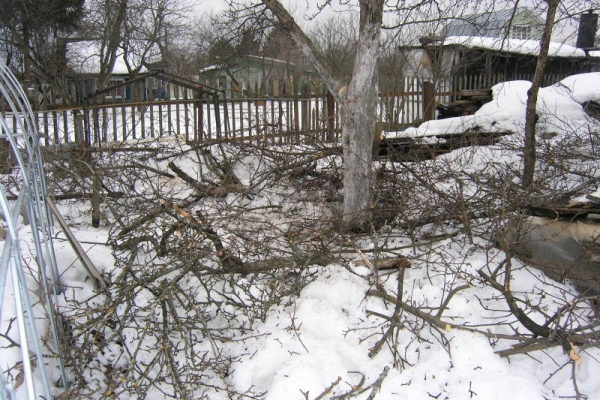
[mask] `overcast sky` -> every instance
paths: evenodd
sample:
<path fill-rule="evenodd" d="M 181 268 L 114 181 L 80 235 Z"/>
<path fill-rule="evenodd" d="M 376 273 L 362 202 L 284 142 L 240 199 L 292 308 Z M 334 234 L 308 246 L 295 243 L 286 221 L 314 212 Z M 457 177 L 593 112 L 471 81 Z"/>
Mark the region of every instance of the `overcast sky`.
<path fill-rule="evenodd" d="M 281 0 L 284 6 L 289 10 L 291 14 L 296 16 L 303 15 L 307 15 L 316 11 L 316 4 L 324 1 L 312 0 Z M 560 41 L 575 42 L 575 35 L 577 27 L 576 22 L 572 20 L 565 24 L 564 21 L 554 28 L 553 40 Z M 217 13 L 225 9 L 226 5 L 225 0 L 190 0 L 195 6 L 195 14 L 204 13 Z M 521 5 L 530 6 L 536 1 L 527 0 L 522 0 Z M 585 6 L 589 0 L 583 0 L 581 6 Z M 302 25 L 300 17 L 297 21 Z"/>

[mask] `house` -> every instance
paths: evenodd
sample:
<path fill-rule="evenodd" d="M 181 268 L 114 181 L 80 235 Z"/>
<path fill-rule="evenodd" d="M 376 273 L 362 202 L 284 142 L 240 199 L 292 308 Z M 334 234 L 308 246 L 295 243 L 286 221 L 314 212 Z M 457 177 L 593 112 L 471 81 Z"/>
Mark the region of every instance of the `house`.
<path fill-rule="evenodd" d="M 452 20 L 445 28 L 442 33 L 442 37 L 457 36 L 468 36 L 519 39 L 530 40 L 541 40 L 544 26 L 544 21 L 530 9 L 526 7 L 517 7 L 503 10 L 470 15 Z"/>
<path fill-rule="evenodd" d="M 224 90 L 227 98 L 262 96 L 279 96 L 292 93 L 291 84 L 295 69 L 295 63 L 272 58 L 250 55 L 234 57 L 224 65 L 214 65 L 204 68 L 199 72 L 198 79 L 202 84 Z"/>
<path fill-rule="evenodd" d="M 495 83 L 494 78 L 503 80 L 532 79 L 537 63 L 540 46 L 540 40 L 509 39 L 486 37 L 451 36 L 443 38 L 422 38 L 421 64 L 422 76 L 445 78 L 456 76 L 484 76 L 480 83 L 482 87 L 489 87 Z M 564 76 L 587 72 L 600 70 L 600 58 L 587 53 L 583 50 L 563 43 L 551 42 L 545 71 L 547 75 Z M 478 89 L 481 87 L 474 87 L 470 89 Z M 555 82 L 546 82 L 550 84 Z"/>
<path fill-rule="evenodd" d="M 461 89 L 479 89 L 488 88 L 500 81 L 520 79 L 532 80 L 540 51 L 541 21 L 529 8 L 519 8 L 469 16 L 454 20 L 447 25 L 440 36 L 421 37 L 419 46 L 402 47 L 407 59 L 406 73 L 430 81 L 451 81 L 454 91 L 459 85 Z M 569 75 L 600 70 L 600 58 L 594 51 L 551 41 L 545 70 L 546 78 L 541 85 L 553 84 L 557 80 Z M 456 85 L 455 81 L 465 76 L 478 77 L 465 84 Z M 591 36 L 595 35 L 595 27 L 592 28 Z"/>
<path fill-rule="evenodd" d="M 101 71 L 102 57 L 102 43 L 98 40 L 75 40 L 66 43 L 65 48 L 66 80 L 72 100 L 75 104 L 82 104 L 85 98 L 97 90 L 97 80 Z M 114 66 L 110 74 L 107 87 L 115 86 L 115 88 L 103 95 L 107 101 L 127 101 L 132 99 L 133 94 L 131 85 L 121 85 L 132 78 L 132 75 L 138 75 L 148 72 L 147 64 L 160 61 L 161 55 L 156 45 L 145 43 L 131 46 L 134 50 L 125 54 L 122 48 L 118 49 Z M 136 97 L 147 98 L 147 93 L 141 93 Z M 137 47 L 141 51 L 135 51 Z"/>

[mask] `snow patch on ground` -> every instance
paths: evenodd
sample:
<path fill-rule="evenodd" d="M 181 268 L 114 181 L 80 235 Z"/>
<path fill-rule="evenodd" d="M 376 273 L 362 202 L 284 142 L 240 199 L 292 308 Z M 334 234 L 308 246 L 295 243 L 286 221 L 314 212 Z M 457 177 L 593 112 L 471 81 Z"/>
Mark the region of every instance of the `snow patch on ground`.
<path fill-rule="evenodd" d="M 527 92 L 531 86 L 531 81 L 510 81 L 500 83 L 492 87 L 493 100 L 483 105 L 474 115 L 430 121 L 424 123 L 418 127 L 407 129 L 403 131 L 385 133 L 385 137 L 425 137 L 443 134 L 459 134 L 475 128 L 485 132 L 498 132 L 507 131 L 519 134 L 524 133 Z M 537 111 L 539 117 L 537 128 L 538 133 L 568 134 L 577 130 L 600 132 L 600 121 L 590 118 L 584 111 L 581 104 L 587 101 L 596 101 L 600 99 L 600 72 L 570 76 L 557 84 L 539 89 Z"/>

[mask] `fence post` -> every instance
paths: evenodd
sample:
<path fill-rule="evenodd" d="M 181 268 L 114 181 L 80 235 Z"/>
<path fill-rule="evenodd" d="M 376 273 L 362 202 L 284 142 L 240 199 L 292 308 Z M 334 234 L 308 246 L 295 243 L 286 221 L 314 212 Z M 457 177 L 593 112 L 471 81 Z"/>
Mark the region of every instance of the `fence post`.
<path fill-rule="evenodd" d="M 427 121 L 435 119 L 435 91 L 433 83 L 429 81 L 425 81 L 423 84 L 423 121 Z"/>
<path fill-rule="evenodd" d="M 98 175 L 98 171 L 92 171 L 92 197 L 91 201 L 92 211 L 92 226 L 96 228 L 100 226 L 100 218 L 101 214 L 100 209 L 101 200 L 100 195 L 101 186 L 100 179 Z"/>
<path fill-rule="evenodd" d="M 76 143 L 83 142 L 85 141 L 84 128 L 84 117 L 80 110 L 73 110 L 74 126 L 74 140 Z"/>
<path fill-rule="evenodd" d="M 294 105 L 293 103 L 294 111 L 294 130 L 296 135 L 298 135 L 300 131 L 300 123 L 299 119 L 300 119 L 299 103 L 298 96 L 299 98 L 298 92 L 297 83 L 298 82 L 294 81 L 293 86 L 293 91 Z"/>
<path fill-rule="evenodd" d="M 308 99 L 310 95 L 310 91 L 308 85 L 305 81 L 302 85 L 301 95 L 303 99 L 301 102 L 301 128 L 302 132 L 306 134 L 311 132 L 309 110 L 309 106 L 310 104 Z"/>
<path fill-rule="evenodd" d="M 335 118 L 335 100 L 333 96 L 328 89 L 326 96 L 327 114 L 326 118 L 327 124 L 327 142 L 334 142 Z"/>
<path fill-rule="evenodd" d="M 196 135 L 195 140 L 200 140 L 205 139 L 206 135 L 205 136 L 204 123 L 204 107 L 205 103 L 208 111 L 210 107 L 210 106 L 208 102 L 204 103 L 205 102 L 198 102 L 196 106 L 197 108 L 197 118 L 196 125 L 197 123 Z"/>

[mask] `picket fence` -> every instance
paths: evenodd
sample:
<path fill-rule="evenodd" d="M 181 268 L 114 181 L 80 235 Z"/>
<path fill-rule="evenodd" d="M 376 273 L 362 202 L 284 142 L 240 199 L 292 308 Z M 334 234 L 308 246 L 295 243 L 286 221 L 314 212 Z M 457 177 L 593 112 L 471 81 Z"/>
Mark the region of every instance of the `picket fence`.
<path fill-rule="evenodd" d="M 160 99 L 137 102 L 118 102 L 34 112 L 42 144 L 47 146 L 78 142 L 83 142 L 93 145 L 109 142 L 158 138 L 177 135 L 189 141 L 234 140 L 255 140 L 273 143 L 330 142 L 339 140 L 341 119 L 340 108 L 330 94 L 299 97 L 262 97 L 235 99 L 194 98 L 185 94 L 169 100 Z M 447 103 L 458 97 L 461 90 L 487 88 L 505 79 L 500 73 L 496 75 L 455 77 L 452 81 L 442 81 L 426 83 L 416 78 L 405 78 L 399 91 L 381 92 L 378 97 L 378 121 L 388 123 L 400 129 L 420 123 L 430 117 L 426 115 L 431 104 Z M 565 76 L 549 75 L 544 78 L 544 85 L 555 83 Z M 10 110 L 0 109 L 0 114 L 10 123 L 12 116 Z M 427 93 L 429 87 L 433 89 L 428 98 Z M 532 79 L 525 75 L 517 79 Z M 13 125 L 17 127 L 17 121 L 13 119 Z"/>

